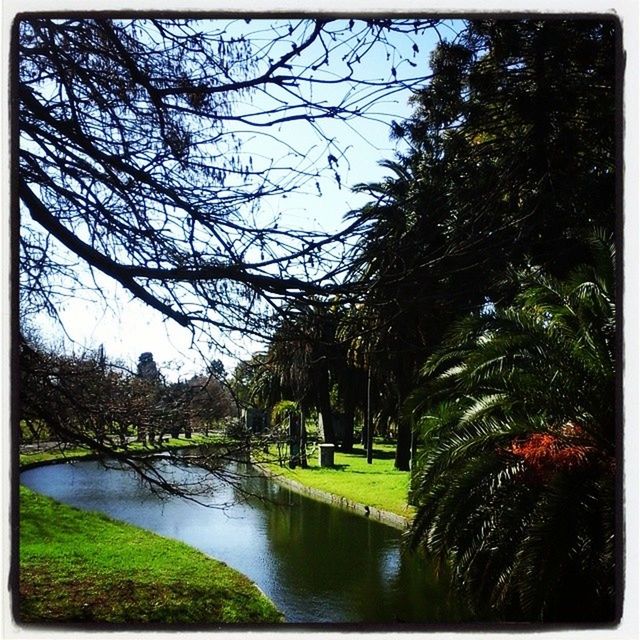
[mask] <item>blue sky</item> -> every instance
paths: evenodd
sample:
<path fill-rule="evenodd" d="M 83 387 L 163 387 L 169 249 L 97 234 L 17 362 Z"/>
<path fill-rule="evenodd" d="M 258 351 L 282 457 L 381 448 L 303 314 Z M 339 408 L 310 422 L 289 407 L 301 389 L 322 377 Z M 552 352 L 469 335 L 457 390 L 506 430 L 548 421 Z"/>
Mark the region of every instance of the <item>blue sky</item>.
<path fill-rule="evenodd" d="M 136 300 L 100 273 L 95 275 L 97 285 L 106 293 L 106 302 L 90 291 L 77 291 L 75 297 L 66 299 L 59 311 L 66 334 L 42 315 L 35 325 L 54 344 L 66 343 L 66 348 L 78 352 L 103 346 L 109 358 L 122 360 L 134 368 L 140 352 L 151 351 L 169 379 L 188 376 L 201 372 L 204 367 L 201 357 L 222 358 L 228 370 L 233 367 L 233 359 L 210 349 L 205 338 L 194 344 L 192 333 Z M 336 141 L 335 150 L 339 158 L 340 186 L 331 173 L 321 174 L 317 179 L 321 196 L 313 179 L 298 192 L 261 201 L 261 214 L 269 218 L 280 216 L 280 225 L 334 232 L 344 225 L 343 216 L 349 211 L 366 203 L 366 196 L 354 194 L 350 188 L 359 183 L 377 181 L 384 177 L 385 171 L 378 165 L 381 160 L 393 158 L 397 148 L 389 137 L 389 123 L 393 120 L 401 120 L 410 115 L 409 92 L 403 91 L 389 96 L 377 103 L 368 118 L 362 118 L 348 122 L 323 121 L 324 135 Z M 248 137 L 245 143 L 246 152 L 257 158 L 277 158 L 286 154 L 289 145 L 303 150 L 305 162 L 325 161 L 327 152 L 326 143 L 306 123 L 296 122 L 274 127 L 271 138 Z M 381 50 L 362 63 L 363 75 L 383 79 L 390 78 L 390 68 L 404 56 L 418 65 L 412 74 L 427 73 L 428 56 L 437 36 L 433 31 L 426 36 L 403 40 L 398 37 L 397 48 L 389 61 Z M 227 346 L 242 358 L 260 346 L 239 336 L 231 336 L 226 341 Z M 316 89 L 315 100 L 331 99 L 331 95 L 319 96 Z M 417 54 L 411 49 L 414 41 L 420 46 Z"/>

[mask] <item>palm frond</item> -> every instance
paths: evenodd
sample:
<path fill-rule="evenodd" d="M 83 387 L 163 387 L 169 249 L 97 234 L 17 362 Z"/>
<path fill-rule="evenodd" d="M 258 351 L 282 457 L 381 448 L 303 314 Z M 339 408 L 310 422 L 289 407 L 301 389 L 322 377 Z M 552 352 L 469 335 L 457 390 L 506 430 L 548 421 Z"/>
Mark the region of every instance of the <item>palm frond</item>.
<path fill-rule="evenodd" d="M 615 308 L 607 273 L 599 276 L 592 267 L 584 267 L 562 282 L 535 270 L 522 276 L 523 287 L 514 307 L 498 310 L 489 317 L 466 317 L 454 327 L 441 351 L 433 355 L 422 369 L 424 382 L 415 393 L 412 408 L 421 447 L 414 483 L 419 508 L 411 531 L 411 543 L 451 562 L 453 580 L 477 605 L 483 602 L 497 614 L 531 620 L 564 619 L 578 615 L 580 597 L 595 611 L 608 612 L 612 605 L 615 536 L 611 463 L 615 449 L 613 332 Z M 574 589 L 579 597 L 567 597 L 567 589 Z"/>

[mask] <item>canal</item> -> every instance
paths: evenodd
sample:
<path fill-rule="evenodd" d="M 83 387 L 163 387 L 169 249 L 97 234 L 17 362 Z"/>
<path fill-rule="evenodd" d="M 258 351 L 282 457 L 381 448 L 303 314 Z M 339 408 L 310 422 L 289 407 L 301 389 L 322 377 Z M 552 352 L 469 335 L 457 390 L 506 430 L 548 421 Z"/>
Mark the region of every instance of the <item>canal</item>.
<path fill-rule="evenodd" d="M 251 466 L 235 463 L 227 470 L 233 473 L 234 483 L 207 479 L 215 489 L 204 506 L 178 497 L 162 498 L 152 493 L 132 472 L 119 468 L 106 468 L 95 460 L 36 468 L 22 472 L 21 482 L 35 491 L 80 508 L 97 511 L 191 545 L 244 573 L 262 589 L 285 615 L 287 622 L 310 623 L 431 623 L 459 621 L 460 612 L 432 566 L 402 549 L 400 531 L 381 523 L 298 494 L 252 471 Z M 159 462 L 178 482 L 197 483 L 205 479 L 205 472 L 198 468 Z"/>

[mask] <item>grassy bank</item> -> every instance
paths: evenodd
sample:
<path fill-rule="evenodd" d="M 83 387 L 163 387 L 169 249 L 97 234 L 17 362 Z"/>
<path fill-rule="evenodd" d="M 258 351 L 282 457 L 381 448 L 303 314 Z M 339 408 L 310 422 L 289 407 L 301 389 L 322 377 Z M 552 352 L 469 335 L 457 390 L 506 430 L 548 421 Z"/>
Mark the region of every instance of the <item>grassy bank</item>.
<path fill-rule="evenodd" d="M 85 512 L 56 502 L 20 487 L 20 622 L 76 622 L 218 624 L 223 623 L 272 623 L 281 621 L 281 616 L 270 601 L 244 576 L 225 565 L 186 545 L 110 519 L 103 515 Z"/>
<path fill-rule="evenodd" d="M 394 456 L 395 448 L 391 445 L 375 444 L 372 464 L 367 463 L 365 451 L 361 448 L 355 448 L 352 453 L 335 452 L 335 466 L 331 468 L 319 466 L 317 453 L 309 457 L 307 469 L 297 468 L 293 470 L 274 462 L 275 450 L 270 451 L 270 455 L 255 459 L 273 473 L 296 481 L 313 488 L 347 498 L 347 499 L 406 517 L 413 516 L 413 508 L 407 505 L 407 498 L 409 486 L 409 473 L 394 469 Z"/>
<path fill-rule="evenodd" d="M 128 445 L 127 450 L 133 453 L 150 453 L 202 445 L 220 444 L 225 442 L 225 438 L 219 435 L 207 436 L 199 434 L 195 434 L 189 439 L 183 437 L 166 439 L 161 445 L 149 445 L 138 442 L 133 442 Z M 51 445 L 40 450 L 20 453 L 20 466 L 22 467 L 33 464 L 70 459 L 77 459 L 90 456 L 94 453 L 89 449 L 77 447 L 64 449 L 64 445 Z"/>

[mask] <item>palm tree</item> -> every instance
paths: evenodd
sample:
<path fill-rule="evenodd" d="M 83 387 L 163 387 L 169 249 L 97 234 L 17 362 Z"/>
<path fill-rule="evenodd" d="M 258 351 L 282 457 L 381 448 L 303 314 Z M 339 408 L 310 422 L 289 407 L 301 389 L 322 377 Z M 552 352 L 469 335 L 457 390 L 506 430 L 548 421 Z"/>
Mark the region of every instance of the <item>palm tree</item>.
<path fill-rule="evenodd" d="M 323 300 L 311 300 L 304 303 L 289 306 L 283 314 L 281 323 L 274 333 L 266 352 L 254 358 L 254 367 L 249 376 L 251 395 L 263 408 L 268 409 L 283 400 L 295 401 L 304 415 L 315 407 L 322 416 L 325 442 L 335 443 L 332 415 L 331 394 L 331 377 L 337 355 L 335 336 L 337 318 L 333 309 Z"/>
<path fill-rule="evenodd" d="M 418 510 L 411 532 L 411 542 L 451 564 L 453 580 L 479 612 L 502 618 L 547 621 L 611 621 L 614 615 L 615 521 L 614 509 L 616 462 L 614 391 L 615 378 L 614 355 L 615 313 L 612 258 L 613 248 L 601 238 L 594 241 L 598 259 L 590 266 L 582 266 L 563 282 L 536 271 L 520 276 L 521 292 L 512 307 L 466 318 L 456 326 L 443 349 L 429 359 L 424 369 L 426 384 L 413 395 L 411 406 L 423 439 L 422 457 L 413 478 Z"/>
<path fill-rule="evenodd" d="M 392 174 L 379 183 L 360 185 L 355 189 L 371 196 L 372 202 L 349 215 L 359 221 L 363 228 L 361 241 L 357 243 L 351 267 L 351 278 L 365 291 L 362 304 L 353 313 L 353 324 L 360 333 L 355 336 L 352 348 L 375 382 L 376 401 L 384 407 L 383 413 L 397 427 L 396 468 L 409 471 L 410 461 L 411 427 L 400 410 L 408 394 L 414 386 L 419 367 L 432 346 L 432 330 L 440 324 L 433 322 L 436 281 L 437 275 L 428 263 L 438 250 L 433 213 L 425 204 L 423 191 L 410 160 L 405 158 L 381 163 Z"/>

